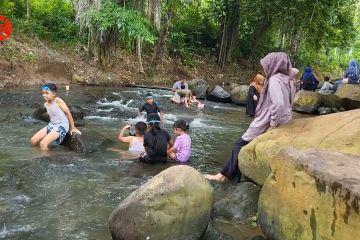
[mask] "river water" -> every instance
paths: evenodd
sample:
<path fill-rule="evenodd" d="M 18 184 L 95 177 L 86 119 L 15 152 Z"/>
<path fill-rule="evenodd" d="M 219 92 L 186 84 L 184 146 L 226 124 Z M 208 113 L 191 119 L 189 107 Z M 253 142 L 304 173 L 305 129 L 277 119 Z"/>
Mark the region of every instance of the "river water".
<path fill-rule="evenodd" d="M 29 145 L 29 138 L 46 123 L 30 118 L 35 103 L 42 104 L 43 100 L 39 90 L 0 90 L 0 220 L 0 239 L 110 239 L 107 222 L 108 216 L 120 201 L 150 178 L 175 163 L 150 166 L 126 159 L 115 152 L 105 149 L 86 155 L 70 151 L 62 146 L 53 147 L 50 152 L 45 153 Z M 84 108 L 86 115 L 84 128 L 96 131 L 114 141 L 114 147 L 127 150 L 127 146 L 118 143 L 117 138 L 120 128 L 128 123 L 132 124 L 136 122 L 137 109 L 143 102 L 144 95 L 148 92 L 152 92 L 156 100 L 163 108 L 166 115 L 163 127 L 174 137 L 171 127 L 175 120 L 183 119 L 190 123 L 192 144 L 192 155 L 190 165 L 203 173 L 214 173 L 220 170 L 232 147 L 233 142 L 241 135 L 252 120 L 245 116 L 245 109 L 234 105 L 205 102 L 205 108 L 200 111 L 195 108 L 188 109 L 168 102 L 172 92 L 159 90 L 99 88 L 84 88 L 77 87 L 67 92 L 60 90 L 58 95 L 70 105 L 78 105 Z"/>

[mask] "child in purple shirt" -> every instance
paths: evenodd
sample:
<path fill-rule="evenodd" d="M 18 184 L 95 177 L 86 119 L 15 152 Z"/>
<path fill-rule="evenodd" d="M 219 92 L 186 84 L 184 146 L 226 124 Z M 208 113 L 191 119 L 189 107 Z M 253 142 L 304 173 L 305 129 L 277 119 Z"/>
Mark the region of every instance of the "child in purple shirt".
<path fill-rule="evenodd" d="M 187 133 L 189 129 L 189 125 L 183 120 L 178 120 L 174 123 L 173 128 L 174 132 L 177 136 L 174 144 L 167 152 L 170 159 L 181 162 L 187 162 L 189 159 L 191 155 L 191 140 L 188 134 Z"/>

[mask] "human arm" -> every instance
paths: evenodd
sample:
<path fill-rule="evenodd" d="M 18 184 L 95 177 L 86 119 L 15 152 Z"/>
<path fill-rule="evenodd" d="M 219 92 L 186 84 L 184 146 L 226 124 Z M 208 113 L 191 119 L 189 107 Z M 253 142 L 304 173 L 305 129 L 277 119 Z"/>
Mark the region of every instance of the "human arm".
<path fill-rule="evenodd" d="M 175 92 L 178 88 L 178 82 L 175 82 L 172 88 L 172 91 Z"/>
<path fill-rule="evenodd" d="M 138 109 L 138 118 L 140 118 L 141 112 L 144 111 L 144 106 L 146 105 L 144 105 L 139 108 Z"/>
<path fill-rule="evenodd" d="M 133 137 L 131 136 L 129 136 L 125 137 L 124 134 L 127 129 L 130 129 L 131 126 L 129 125 L 127 125 L 123 127 L 120 132 L 118 138 L 120 142 L 125 143 L 130 143 Z"/>
<path fill-rule="evenodd" d="M 269 80 L 269 91 L 271 103 L 270 112 L 270 127 L 274 128 L 278 126 L 280 122 L 281 113 L 285 106 L 284 99 L 281 86 L 278 79 L 274 78 Z"/>
<path fill-rule="evenodd" d="M 59 107 L 65 114 L 69 122 L 70 128 L 70 133 L 72 134 L 74 132 L 78 134 L 81 134 L 81 132 L 75 127 L 73 118 L 71 113 L 68 107 L 64 101 L 60 98 L 57 97 L 55 100 L 56 103 Z"/>

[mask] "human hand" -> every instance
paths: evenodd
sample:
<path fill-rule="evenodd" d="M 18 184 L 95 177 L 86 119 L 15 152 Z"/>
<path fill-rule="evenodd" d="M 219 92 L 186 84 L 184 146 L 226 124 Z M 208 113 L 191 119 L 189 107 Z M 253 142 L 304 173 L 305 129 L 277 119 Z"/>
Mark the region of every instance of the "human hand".
<path fill-rule="evenodd" d="M 79 135 L 81 135 L 80 129 L 79 131 L 75 126 L 74 128 L 70 129 L 70 134 L 73 135 L 75 133 Z"/>
<path fill-rule="evenodd" d="M 256 95 L 253 95 L 253 99 L 254 101 L 258 101 L 258 99 Z"/>
<path fill-rule="evenodd" d="M 130 129 L 131 127 L 131 125 L 127 124 L 129 125 L 124 126 L 124 129 Z"/>

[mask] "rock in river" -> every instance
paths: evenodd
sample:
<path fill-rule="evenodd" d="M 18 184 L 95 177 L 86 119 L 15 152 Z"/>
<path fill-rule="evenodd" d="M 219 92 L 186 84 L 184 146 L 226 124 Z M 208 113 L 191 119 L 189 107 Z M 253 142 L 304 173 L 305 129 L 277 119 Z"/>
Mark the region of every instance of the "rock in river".
<path fill-rule="evenodd" d="M 200 79 L 194 79 L 190 81 L 188 81 L 189 90 L 190 89 L 195 94 L 198 99 L 205 99 L 207 95 L 208 87 L 209 89 L 209 84 L 206 80 Z"/>
<path fill-rule="evenodd" d="M 231 102 L 231 97 L 230 93 L 225 90 L 221 87 L 217 85 L 214 88 L 209 91 L 209 94 L 206 99 L 210 101 L 225 103 L 227 103 Z"/>
<path fill-rule="evenodd" d="M 247 99 L 247 95 L 249 90 L 249 86 L 247 85 L 237 85 L 231 92 L 231 98 L 232 102 L 238 105 L 246 106 Z"/>
<path fill-rule="evenodd" d="M 318 93 L 311 91 L 298 91 L 295 96 L 294 100 L 293 101 L 293 110 L 297 112 L 304 113 L 317 113 L 319 106 L 320 108 L 321 102 L 321 95 Z"/>
<path fill-rule="evenodd" d="M 213 203 L 213 188 L 203 176 L 197 171 L 191 167 L 187 166 L 175 166 L 167 169 L 158 174 L 132 193 L 118 205 L 109 218 L 109 226 L 113 240 L 144 239 L 173 239 L 171 240 L 183 239 L 196 240 L 201 238 L 205 231 L 209 221 Z"/>

